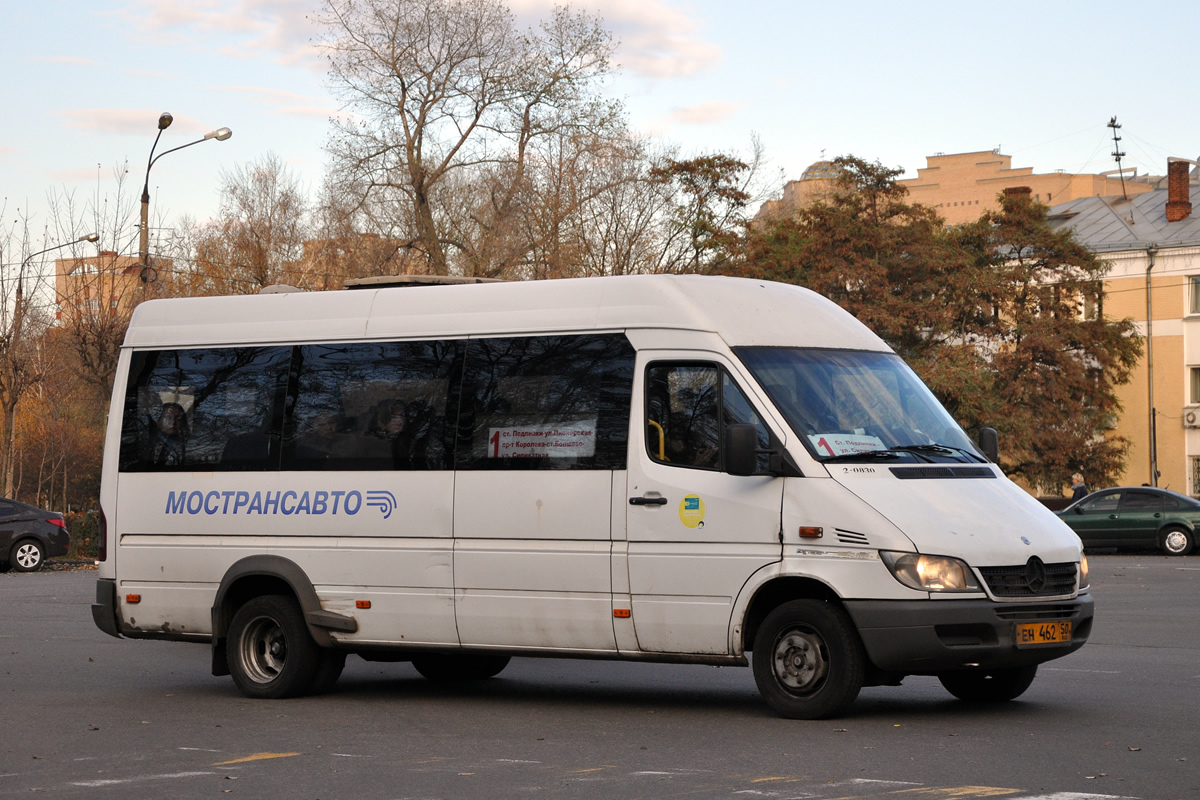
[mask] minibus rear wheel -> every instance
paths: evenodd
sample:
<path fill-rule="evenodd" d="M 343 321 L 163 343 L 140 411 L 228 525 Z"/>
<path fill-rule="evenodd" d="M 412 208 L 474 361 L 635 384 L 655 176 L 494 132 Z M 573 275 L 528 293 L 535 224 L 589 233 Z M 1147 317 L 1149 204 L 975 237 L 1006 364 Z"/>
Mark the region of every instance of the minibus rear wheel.
<path fill-rule="evenodd" d="M 865 651 L 852 622 L 842 607 L 824 601 L 804 599 L 784 603 L 770 612 L 759 627 L 753 643 L 752 664 L 757 686 L 770 708 L 782 717 L 793 719 L 821 719 L 836 716 L 846 710 L 856 698 L 863 684 L 866 665 Z"/>
<path fill-rule="evenodd" d="M 266 595 L 253 598 L 238 609 L 232 620 L 227 641 L 227 658 L 231 675 L 237 687 L 245 696 L 258 699 L 277 699 L 298 696 L 309 692 L 318 676 L 320 650 L 309 633 L 298 604 L 293 598 L 280 595 Z"/>
<path fill-rule="evenodd" d="M 509 664 L 510 656 L 479 654 L 428 654 L 412 658 L 413 667 L 426 679 L 436 682 L 455 682 L 485 680 L 498 674 Z"/>
<path fill-rule="evenodd" d="M 318 664 L 313 681 L 306 694 L 317 695 L 325 694 L 331 691 L 343 671 L 347 655 L 344 651 L 340 651 L 327 648 L 323 648 L 319 651 Z"/>

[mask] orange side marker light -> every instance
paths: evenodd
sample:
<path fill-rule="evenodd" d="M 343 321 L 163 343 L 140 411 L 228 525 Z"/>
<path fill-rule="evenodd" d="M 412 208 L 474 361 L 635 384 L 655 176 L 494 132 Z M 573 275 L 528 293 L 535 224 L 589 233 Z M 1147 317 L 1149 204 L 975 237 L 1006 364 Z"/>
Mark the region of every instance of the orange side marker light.
<path fill-rule="evenodd" d="M 631 613 L 630 609 L 614 609 L 613 614 L 614 618 L 631 618 Z"/>
<path fill-rule="evenodd" d="M 357 609 L 371 609 L 371 600 L 356 600 L 355 605 Z"/>
<path fill-rule="evenodd" d="M 135 604 L 139 603 L 141 598 L 140 594 L 130 593 L 125 595 L 125 599 L 126 603 L 131 604 Z"/>

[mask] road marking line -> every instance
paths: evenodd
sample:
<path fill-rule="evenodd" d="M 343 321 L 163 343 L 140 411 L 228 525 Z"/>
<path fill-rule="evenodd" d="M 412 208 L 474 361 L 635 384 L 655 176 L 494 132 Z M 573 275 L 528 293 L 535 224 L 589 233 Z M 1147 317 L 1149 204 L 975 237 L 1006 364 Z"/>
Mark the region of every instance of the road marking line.
<path fill-rule="evenodd" d="M 1019 789 L 979 786 L 962 786 L 958 787 L 926 787 L 896 791 L 892 794 L 904 794 L 910 797 L 917 796 L 948 798 L 975 798 L 996 797 L 1016 794 L 1023 791 Z"/>
<path fill-rule="evenodd" d="M 70 785 L 93 788 L 157 780 L 174 779 L 214 775 L 218 773 L 204 771 L 180 772 L 179 773 L 147 775 L 123 779 L 106 779 L 78 782 L 74 782 Z"/>
<path fill-rule="evenodd" d="M 284 753 L 269 753 L 265 752 L 250 755 L 245 757 L 222 762 L 217 762 L 212 765 L 217 766 L 241 763 L 252 762 L 254 761 L 297 756 L 301 754 L 298 752 Z"/>

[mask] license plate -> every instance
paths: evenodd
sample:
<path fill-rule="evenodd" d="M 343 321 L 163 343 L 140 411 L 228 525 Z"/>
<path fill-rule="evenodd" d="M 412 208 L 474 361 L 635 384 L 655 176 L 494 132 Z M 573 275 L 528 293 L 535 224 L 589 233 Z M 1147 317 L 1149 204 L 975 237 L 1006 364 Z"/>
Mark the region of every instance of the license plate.
<path fill-rule="evenodd" d="M 1070 643 L 1072 634 L 1072 621 L 1055 621 L 1053 622 L 1045 622 L 1022 624 L 1016 625 L 1016 643 L 1018 647 L 1060 643 Z"/>

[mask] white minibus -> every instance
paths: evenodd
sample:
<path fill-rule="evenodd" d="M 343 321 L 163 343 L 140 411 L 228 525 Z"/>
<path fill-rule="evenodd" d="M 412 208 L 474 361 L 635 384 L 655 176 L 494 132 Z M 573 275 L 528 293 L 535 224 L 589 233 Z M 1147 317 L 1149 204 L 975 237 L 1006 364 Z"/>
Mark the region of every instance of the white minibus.
<path fill-rule="evenodd" d="M 952 695 L 975 703 L 1011 700 L 1029 688 L 1039 664 L 1075 652 L 1090 635 L 1094 609 L 1079 538 L 995 465 L 994 435 L 978 447 L 888 345 L 834 303 L 804 288 L 750 279 L 658 275 L 519 282 L 420 282 L 315 293 L 286 291 L 250 296 L 154 300 L 137 307 L 121 352 L 107 432 L 101 498 L 105 527 L 93 616 L 100 630 L 117 637 L 212 643 L 212 670 L 252 698 L 281 698 L 329 691 L 350 653 L 372 661 L 408 661 L 431 681 L 468 681 L 494 677 L 515 655 L 749 666 L 768 707 L 786 718 L 824 718 L 845 712 L 863 686 L 896 685 L 907 675 L 935 675 Z"/>

